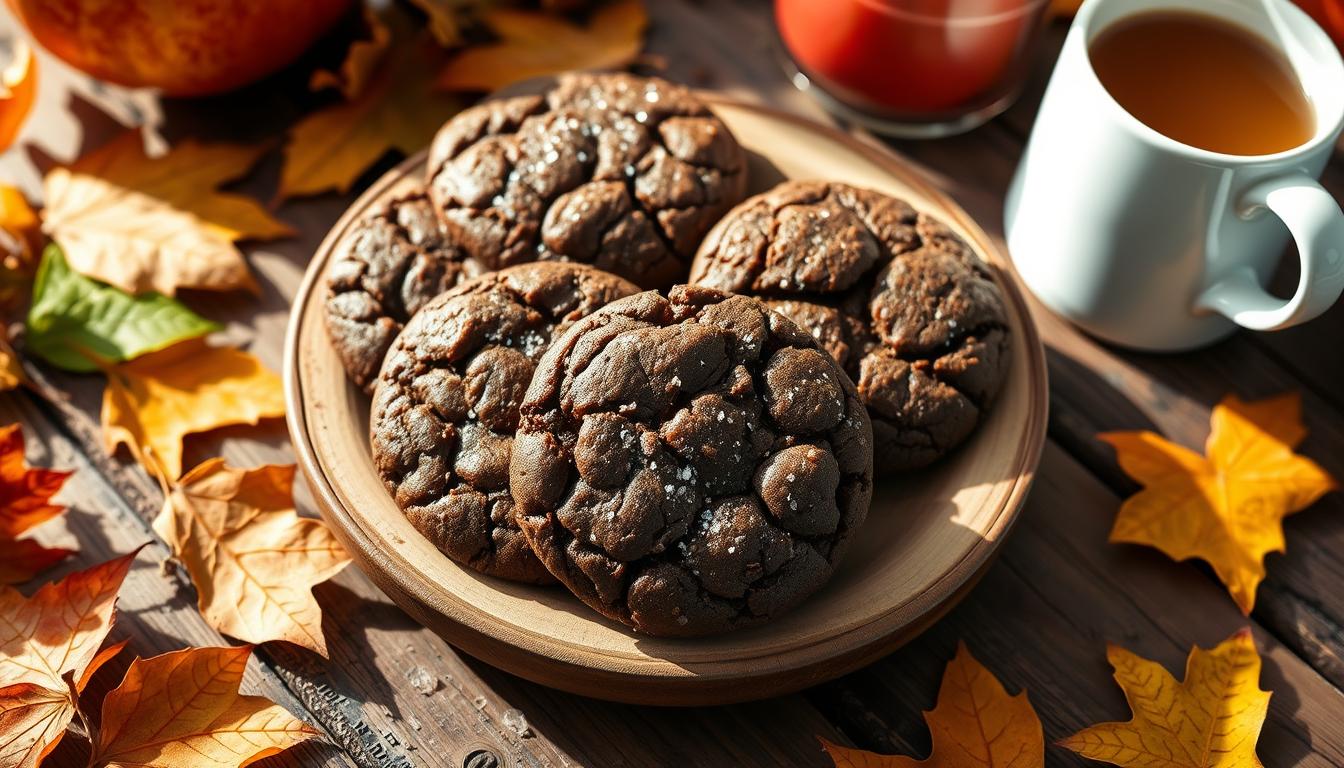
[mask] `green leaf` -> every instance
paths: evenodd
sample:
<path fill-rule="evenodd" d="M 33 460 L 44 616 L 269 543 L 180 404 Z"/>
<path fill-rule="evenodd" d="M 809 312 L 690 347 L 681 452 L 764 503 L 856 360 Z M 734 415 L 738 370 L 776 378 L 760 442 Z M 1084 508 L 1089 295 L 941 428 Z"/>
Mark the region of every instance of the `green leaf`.
<path fill-rule="evenodd" d="M 98 371 L 98 362 L 122 362 L 219 329 L 218 325 L 196 314 L 174 299 L 153 292 L 132 296 L 114 287 L 75 273 L 69 267 L 60 246 L 52 242 L 46 248 L 33 285 L 33 297 L 24 340 L 25 347 L 60 368 L 78 372 Z"/>

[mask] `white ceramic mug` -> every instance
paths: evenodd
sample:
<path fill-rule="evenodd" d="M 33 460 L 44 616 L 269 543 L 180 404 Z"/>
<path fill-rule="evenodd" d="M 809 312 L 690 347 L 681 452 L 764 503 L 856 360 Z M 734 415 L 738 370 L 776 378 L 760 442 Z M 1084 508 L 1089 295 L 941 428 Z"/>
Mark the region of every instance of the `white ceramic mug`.
<path fill-rule="evenodd" d="M 1337 202 L 1316 182 L 1344 125 L 1344 62 L 1325 32 L 1288 0 L 1085 0 L 1068 34 L 1006 202 L 1005 225 L 1009 250 L 1020 277 L 1044 303 L 1094 336 L 1122 345 L 1149 350 L 1182 350 L 1213 342 L 1241 326 L 1258 330 L 1280 329 L 1311 319 L 1331 306 L 1344 288 L 1344 217 Z M 1172 140 L 1134 118 L 1107 93 L 1090 64 L 1087 46 L 1103 30 L 1119 19 L 1151 10 L 1184 10 L 1210 14 L 1256 33 L 1286 56 L 1315 111 L 1316 127 L 1312 139 L 1294 149 L 1262 156 L 1237 156 L 1203 150 Z M 1291 235 L 1302 259 L 1299 285 L 1291 299 L 1276 298 L 1263 289 Z"/>

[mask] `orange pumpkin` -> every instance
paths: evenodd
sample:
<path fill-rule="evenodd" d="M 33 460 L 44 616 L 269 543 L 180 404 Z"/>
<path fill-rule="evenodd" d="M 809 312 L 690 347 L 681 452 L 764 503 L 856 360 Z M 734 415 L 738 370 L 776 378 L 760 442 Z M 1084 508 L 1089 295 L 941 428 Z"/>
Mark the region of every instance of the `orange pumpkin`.
<path fill-rule="evenodd" d="M 156 87 L 173 96 L 199 96 L 227 91 L 252 82 L 287 65 L 333 25 L 352 3 L 348 0 L 6 0 L 34 37 L 45 48 L 75 67 L 98 78 L 123 85 Z"/>

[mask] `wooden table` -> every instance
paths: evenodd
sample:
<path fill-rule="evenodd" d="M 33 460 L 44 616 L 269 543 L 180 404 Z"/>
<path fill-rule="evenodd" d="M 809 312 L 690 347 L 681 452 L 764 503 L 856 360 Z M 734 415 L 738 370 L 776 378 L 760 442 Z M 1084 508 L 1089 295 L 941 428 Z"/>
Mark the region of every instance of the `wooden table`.
<path fill-rule="evenodd" d="M 1211 646 L 1248 625 L 1265 660 L 1261 685 L 1274 693 L 1258 751 L 1267 766 L 1344 764 L 1344 494 L 1333 494 L 1287 523 L 1288 555 L 1271 555 L 1253 616 L 1244 619 L 1207 566 L 1174 562 L 1148 548 L 1107 544 L 1106 535 L 1120 500 L 1136 490 L 1095 435 L 1102 430 L 1149 428 L 1194 448 L 1203 445 L 1210 409 L 1228 390 L 1250 398 L 1299 389 L 1311 434 L 1301 450 L 1344 478 L 1344 304 L 1304 327 L 1274 334 L 1242 334 L 1201 352 L 1163 356 L 1116 351 L 1086 337 L 1037 305 L 1032 311 L 1046 341 L 1052 387 L 1049 439 L 1033 492 L 999 559 L 966 601 L 918 640 L 861 672 L 801 693 L 751 704 L 690 710 L 623 706 L 568 695 L 520 680 L 462 655 L 407 617 L 353 567 L 318 589 L 331 661 L 278 643 L 259 648 L 244 689 L 268 696 L 328 731 L 330 743 L 303 746 L 265 763 L 272 766 L 707 765 L 828 766 L 816 736 L 886 753 L 927 754 L 929 739 L 920 712 L 932 707 L 943 668 L 960 639 L 1013 691 L 1026 687 L 1050 742 L 1097 721 L 1127 718 L 1127 708 L 1105 660 L 1105 642 L 1116 642 L 1179 673 L 1191 645 Z M 148 540 L 123 590 L 114 640 L 129 638 L 131 651 L 144 657 L 188 646 L 225 643 L 196 613 L 194 592 L 181 572 L 160 567 L 169 554 L 147 526 L 163 500 L 157 485 L 125 456 L 106 455 L 97 424 L 101 379 L 41 371 L 45 384 L 67 394 L 50 402 L 25 391 L 0 395 L 0 423 L 23 422 L 33 463 L 76 470 L 61 498 L 72 506 L 64 525 L 43 529 L 43 538 L 80 549 L 56 575 L 106 559 Z M 814 104 L 794 91 L 777 67 L 768 5 L 759 2 L 656 0 L 649 51 L 666 57 L 669 77 L 825 118 Z M 1063 33 L 1053 27 L 1028 92 L 1007 115 L 963 138 L 891 144 L 955 198 L 994 236 L 1001 236 L 1002 201 Z M 188 299 L 206 315 L 228 320 L 230 333 L 277 370 L 288 305 L 314 246 L 353 196 L 331 196 L 284 204 L 278 215 L 300 228 L 300 237 L 249 249 L 263 289 L 261 299 L 196 295 Z M 293 111 L 284 98 L 263 88 L 213 103 L 164 106 L 167 135 L 257 136 Z M 284 425 L 279 420 L 257 429 L 234 429 L 188 440 L 187 466 L 217 454 L 240 466 L 292 461 Z M 273 154 L 242 188 L 267 199 L 274 189 L 279 160 Z M 108 126 L 76 100 L 92 145 Z M 1326 172 L 1325 185 L 1344 196 L 1344 163 L 1338 157 Z M 1071 752 L 1048 746 L 1049 764 L 1082 765 Z M 124 654 L 99 684 L 118 680 L 131 654 Z M 506 724 L 516 709 L 530 726 L 523 734 Z M 52 765 L 78 764 L 64 749 Z M 299 509 L 312 512 L 311 500 L 299 489 Z"/>

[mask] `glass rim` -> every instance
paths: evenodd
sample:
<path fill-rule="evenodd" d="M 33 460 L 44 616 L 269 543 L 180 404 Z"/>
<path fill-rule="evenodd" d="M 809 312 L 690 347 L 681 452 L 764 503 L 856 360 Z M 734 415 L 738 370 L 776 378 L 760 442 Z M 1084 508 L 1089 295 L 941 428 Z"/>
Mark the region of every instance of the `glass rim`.
<path fill-rule="evenodd" d="M 948 26 L 963 24 L 983 24 L 1010 20 L 1032 13 L 1049 4 L 1050 0 L 1024 0 L 1018 7 L 998 12 L 978 15 L 950 13 L 942 15 L 918 12 L 901 6 L 909 5 L 911 0 L 854 0 L 859 4 L 878 12 L 896 18 L 903 18 Z"/>

